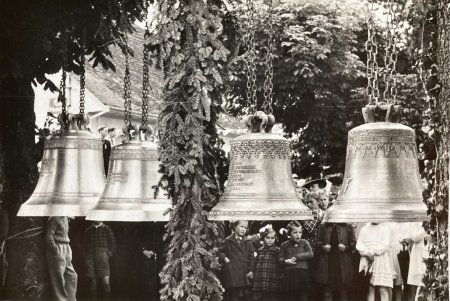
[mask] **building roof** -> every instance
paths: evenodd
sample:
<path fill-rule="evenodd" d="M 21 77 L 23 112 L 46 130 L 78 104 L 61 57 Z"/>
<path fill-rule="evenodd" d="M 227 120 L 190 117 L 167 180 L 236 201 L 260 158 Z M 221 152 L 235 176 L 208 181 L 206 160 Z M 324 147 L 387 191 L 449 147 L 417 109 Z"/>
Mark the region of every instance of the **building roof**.
<path fill-rule="evenodd" d="M 92 69 L 92 62 L 87 64 L 86 73 L 86 88 L 102 102 L 113 110 L 123 112 L 124 110 L 124 101 L 123 97 L 124 89 L 125 61 L 125 56 L 118 46 L 112 46 L 110 49 L 113 58 L 109 58 L 116 68 L 116 71 L 110 70 L 105 70 L 100 66 Z M 132 113 L 141 115 L 142 91 L 143 57 L 144 30 L 136 26 L 133 34 L 128 35 L 128 45 L 134 52 L 134 56 L 129 56 L 129 62 L 131 78 L 131 91 Z M 163 72 L 150 66 L 149 69 L 149 81 L 151 89 L 149 91 L 149 112 L 151 118 L 156 118 L 161 108 L 162 104 Z"/>
<path fill-rule="evenodd" d="M 91 62 L 86 69 L 86 89 L 90 91 L 96 98 L 111 109 L 110 114 L 120 115 L 124 110 L 124 101 L 123 97 L 125 66 L 125 57 L 121 50 L 118 46 L 109 47 L 113 56 L 110 59 L 116 67 L 116 71 L 108 70 L 106 71 L 100 66 L 94 69 Z M 144 31 L 142 28 L 135 26 L 135 32 L 128 36 L 128 46 L 134 50 L 134 56 L 129 56 L 132 92 L 131 90 L 132 108 L 132 113 L 141 115 L 142 91 L 143 57 Z M 162 93 L 164 80 L 162 71 L 158 70 L 149 65 L 149 80 L 151 88 L 149 92 L 149 118 L 155 121 L 162 107 Z M 247 129 L 242 119 L 220 114 L 217 127 L 219 135 L 234 137 L 247 133 Z"/>

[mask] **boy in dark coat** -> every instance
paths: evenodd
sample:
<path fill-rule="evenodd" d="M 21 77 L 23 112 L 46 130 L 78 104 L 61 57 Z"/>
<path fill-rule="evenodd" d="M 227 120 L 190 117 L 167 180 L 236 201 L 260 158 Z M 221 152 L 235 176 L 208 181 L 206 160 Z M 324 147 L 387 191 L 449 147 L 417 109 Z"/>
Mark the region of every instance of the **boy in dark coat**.
<path fill-rule="evenodd" d="M 116 249 L 116 244 L 115 237 L 110 227 L 97 220 L 85 230 L 84 242 L 86 266 L 86 275 L 90 281 L 90 291 L 93 298 L 95 299 L 97 294 L 97 279 L 101 280 L 102 285 L 105 295 L 109 296 L 111 292 L 110 281 L 110 266 L 109 261 Z"/>
<path fill-rule="evenodd" d="M 253 277 L 254 248 L 252 242 L 249 240 L 243 239 L 248 229 L 248 221 L 237 221 L 231 223 L 233 233 L 225 239 L 224 243 L 219 248 L 219 255 L 224 264 L 223 270 L 224 276 L 225 300 L 229 301 L 250 300 L 251 284 Z"/>
<path fill-rule="evenodd" d="M 349 224 L 341 223 L 325 223 L 320 225 L 316 245 L 316 251 L 318 255 L 318 259 L 316 273 L 316 282 L 324 288 L 324 301 L 332 301 L 333 290 L 339 291 L 340 301 L 347 301 L 347 288 L 352 281 L 353 277 L 353 269 L 351 259 L 351 246 L 356 241 L 353 227 Z"/>

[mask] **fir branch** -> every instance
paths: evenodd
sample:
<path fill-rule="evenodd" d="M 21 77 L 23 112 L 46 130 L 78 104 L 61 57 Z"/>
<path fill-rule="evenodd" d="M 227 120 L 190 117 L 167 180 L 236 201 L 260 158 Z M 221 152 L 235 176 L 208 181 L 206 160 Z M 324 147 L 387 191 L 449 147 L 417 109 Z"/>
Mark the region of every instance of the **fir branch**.
<path fill-rule="evenodd" d="M 166 263 L 160 275 L 163 286 L 161 293 L 162 300 L 221 300 L 223 290 L 214 273 L 218 266 L 217 256 L 214 249 L 218 234 L 215 224 L 207 220 L 208 211 L 218 200 L 219 190 L 216 180 L 214 166 L 208 163 L 215 161 L 211 136 L 217 136 L 215 125 L 214 110 L 211 106 L 211 90 L 224 91 L 221 71 L 229 52 L 224 46 L 220 34 L 223 10 L 214 9 L 209 1 L 195 0 L 180 2 L 173 0 L 164 0 L 158 3 L 159 19 L 149 46 L 155 57 L 164 59 L 165 84 L 163 96 L 165 104 L 158 120 L 162 169 L 163 175 L 159 184 L 168 189 L 174 205 L 170 221 L 168 221 L 166 238 L 170 240 L 166 256 Z M 223 96 L 218 93 L 214 93 L 215 101 Z"/>

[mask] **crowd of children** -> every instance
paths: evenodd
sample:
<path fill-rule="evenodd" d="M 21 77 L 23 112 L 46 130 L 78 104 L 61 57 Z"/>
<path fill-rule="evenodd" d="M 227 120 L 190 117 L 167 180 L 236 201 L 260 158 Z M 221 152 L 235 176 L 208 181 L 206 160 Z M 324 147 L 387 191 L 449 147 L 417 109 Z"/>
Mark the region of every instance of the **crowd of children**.
<path fill-rule="evenodd" d="M 425 233 L 421 223 L 371 223 L 364 225 L 355 225 L 343 223 L 324 223 L 322 208 L 313 209 L 321 196 L 321 192 L 309 192 L 304 199 L 315 213 L 313 221 L 292 221 L 287 224 L 284 235 L 279 233 L 269 224 L 259 230 L 260 234 L 248 235 L 249 222 L 243 220 L 231 222 L 232 233 L 218 249 L 223 267 L 222 281 L 225 289 L 225 300 L 235 301 L 242 300 L 262 300 L 273 301 L 280 300 L 345 301 L 349 300 L 412 301 L 417 300 L 417 292 L 420 287 L 425 270 L 423 259 L 427 257 L 427 249 L 424 244 Z M 397 255 L 405 245 L 410 252 L 409 273 L 406 280 L 401 270 Z M 358 261 L 355 266 L 355 255 Z"/>

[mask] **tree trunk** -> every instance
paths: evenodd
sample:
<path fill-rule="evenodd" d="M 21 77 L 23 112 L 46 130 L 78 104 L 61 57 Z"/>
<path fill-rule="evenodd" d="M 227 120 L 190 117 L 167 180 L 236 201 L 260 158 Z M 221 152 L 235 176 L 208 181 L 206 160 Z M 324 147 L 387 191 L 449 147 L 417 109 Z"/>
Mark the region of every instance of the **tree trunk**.
<path fill-rule="evenodd" d="M 8 212 L 10 219 L 10 227 L 9 236 L 14 235 L 32 228 L 45 226 L 45 218 L 33 218 L 15 217 L 21 204 L 28 199 L 35 187 L 38 179 L 37 163 L 41 160 L 42 152 L 35 144 L 35 136 L 34 93 L 29 79 L 9 77 L 1 78 L 0 85 L 1 104 L 0 115 L 0 142 L 2 146 L 1 158 L 2 166 L 2 175 L 0 179 L 3 190 L 0 195 L 2 205 Z M 7 298 L 14 299 L 31 299 L 35 300 L 46 299 L 46 287 L 48 286 L 43 234 L 39 234 L 31 237 L 8 240 L 6 246 L 8 269 L 4 292 Z"/>

